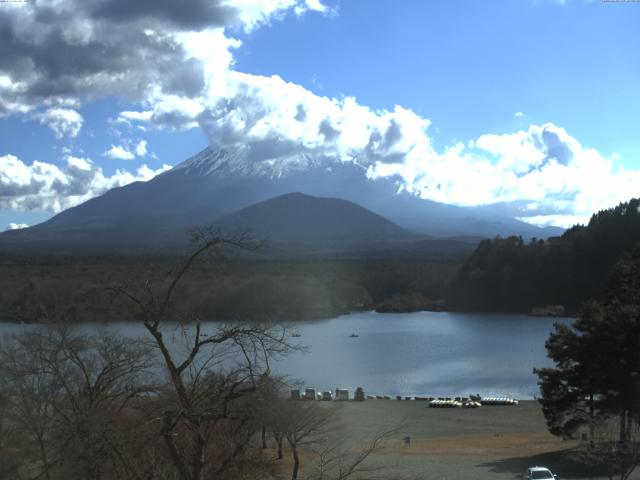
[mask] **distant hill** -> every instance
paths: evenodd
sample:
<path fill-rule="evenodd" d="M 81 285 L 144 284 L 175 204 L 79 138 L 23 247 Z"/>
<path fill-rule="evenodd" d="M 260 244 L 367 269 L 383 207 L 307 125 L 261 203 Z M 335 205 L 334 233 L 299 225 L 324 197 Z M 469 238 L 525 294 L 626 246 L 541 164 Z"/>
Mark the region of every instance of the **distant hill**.
<path fill-rule="evenodd" d="M 529 312 L 532 308 L 550 305 L 563 305 L 570 312 L 577 312 L 586 300 L 599 298 L 603 293 L 606 281 L 615 264 L 626 252 L 630 252 L 640 241 L 640 199 L 633 199 L 615 207 L 595 213 L 587 226 L 575 226 L 559 237 L 528 242 L 518 237 L 499 238 L 482 241 L 458 272 L 449 289 L 449 302 L 452 307 L 465 310 L 494 311 L 514 311 Z"/>
<path fill-rule="evenodd" d="M 296 192 L 276 197 L 250 206 L 216 220 L 214 224 L 227 232 L 249 229 L 255 237 L 268 240 L 261 250 L 262 255 L 281 258 L 324 258 L 419 259 L 435 261 L 462 261 L 482 239 L 478 237 L 434 238 L 409 231 L 378 215 L 352 202 L 340 199 L 316 197 Z"/>
<path fill-rule="evenodd" d="M 337 242 L 352 243 L 403 242 L 416 240 L 423 237 L 400 227 L 392 222 L 352 202 L 336 198 L 321 198 L 299 193 L 288 193 L 250 206 L 218 219 L 214 222 L 228 230 L 240 228 L 249 228 L 260 237 L 266 237 L 275 241 L 287 242 L 310 243 Z"/>

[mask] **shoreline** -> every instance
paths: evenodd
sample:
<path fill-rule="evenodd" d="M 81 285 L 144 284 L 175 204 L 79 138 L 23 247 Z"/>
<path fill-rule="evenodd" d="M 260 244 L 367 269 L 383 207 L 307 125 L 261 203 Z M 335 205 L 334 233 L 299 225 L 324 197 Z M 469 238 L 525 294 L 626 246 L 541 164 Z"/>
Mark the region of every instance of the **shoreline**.
<path fill-rule="evenodd" d="M 574 319 L 579 318 L 579 314 L 573 314 L 569 313 L 561 316 L 557 315 L 539 315 L 528 312 L 484 311 L 449 310 L 437 309 L 387 311 L 380 311 L 374 308 L 369 309 L 357 309 L 344 312 L 336 312 L 335 315 L 323 316 L 310 316 L 295 320 L 288 319 L 268 321 L 261 321 L 254 319 L 241 320 L 238 322 L 255 323 L 292 324 L 299 323 L 315 322 L 335 319 L 353 314 L 372 313 L 383 315 L 432 313 L 472 315 L 517 316 L 546 319 L 554 318 L 557 319 Z M 140 321 L 129 319 L 124 320 L 114 320 L 110 321 L 98 320 L 88 320 L 66 324 L 69 325 L 108 325 L 117 323 L 136 324 Z M 60 323 L 49 322 L 45 323 L 41 322 L 26 322 L 23 320 L 13 320 L 6 318 L 0 317 L 0 325 L 55 325 Z M 234 322 L 234 320 L 202 320 L 203 323 L 229 323 Z"/>

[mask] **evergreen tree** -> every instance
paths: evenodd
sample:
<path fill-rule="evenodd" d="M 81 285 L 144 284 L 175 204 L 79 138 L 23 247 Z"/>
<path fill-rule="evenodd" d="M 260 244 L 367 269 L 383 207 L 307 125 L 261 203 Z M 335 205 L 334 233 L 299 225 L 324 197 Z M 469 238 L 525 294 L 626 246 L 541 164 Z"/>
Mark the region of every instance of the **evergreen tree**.
<path fill-rule="evenodd" d="M 536 369 L 542 394 L 541 403 L 550 432 L 565 437 L 573 437 L 583 426 L 592 426 L 597 417 L 619 417 L 619 442 L 627 442 L 634 423 L 640 422 L 640 245 L 632 255 L 625 256 L 617 265 L 608 282 L 603 302 L 592 302 L 586 305 L 579 319 L 571 326 L 557 324 L 546 344 L 549 357 L 556 363 L 555 368 Z"/>

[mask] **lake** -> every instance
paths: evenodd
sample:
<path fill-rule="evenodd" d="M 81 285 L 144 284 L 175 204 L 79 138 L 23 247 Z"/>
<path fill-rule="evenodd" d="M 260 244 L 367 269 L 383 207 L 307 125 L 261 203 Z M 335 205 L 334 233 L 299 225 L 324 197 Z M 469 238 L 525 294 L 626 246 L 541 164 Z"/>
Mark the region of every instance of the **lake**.
<path fill-rule="evenodd" d="M 484 395 L 509 395 L 525 400 L 538 395 L 537 378 L 532 372 L 533 367 L 551 366 L 543 344 L 552 330 L 554 322 L 569 323 L 571 319 L 552 319 L 522 315 L 437 312 L 422 312 L 402 314 L 381 314 L 373 312 L 359 312 L 327 320 L 298 323 L 291 325 L 300 335 L 299 341 L 309 347 L 305 353 L 296 353 L 277 362 L 273 369 L 278 373 L 303 381 L 305 385 L 321 390 L 349 389 L 351 393 L 358 386 L 362 386 L 367 394 L 415 396 L 464 396 L 477 393 Z M 145 334 L 141 325 L 129 323 L 114 323 L 107 327 L 129 336 L 136 337 Z M 0 324 L 0 333 L 14 332 L 26 327 L 14 324 Z M 102 327 L 90 324 L 81 326 L 83 330 L 91 331 Z M 351 334 L 359 335 L 352 339 Z"/>

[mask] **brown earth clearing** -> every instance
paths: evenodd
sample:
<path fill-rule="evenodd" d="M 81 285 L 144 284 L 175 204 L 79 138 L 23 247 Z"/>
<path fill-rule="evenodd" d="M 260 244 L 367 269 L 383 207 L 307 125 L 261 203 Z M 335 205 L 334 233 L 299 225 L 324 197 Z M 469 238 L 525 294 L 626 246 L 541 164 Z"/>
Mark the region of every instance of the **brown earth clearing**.
<path fill-rule="evenodd" d="M 336 408 L 340 421 L 340 434 L 348 439 L 351 448 L 357 450 L 378 432 L 397 428 L 381 449 L 369 458 L 376 471 L 360 478 L 408 479 L 520 479 L 526 468 L 532 466 L 546 466 L 561 479 L 598 479 L 605 478 L 581 464 L 576 457 L 578 442 L 564 441 L 548 433 L 539 404 L 535 401 L 523 401 L 517 406 L 486 406 L 476 409 L 443 409 L 427 408 L 427 401 L 368 400 L 364 402 L 323 402 L 324 408 Z M 640 472 L 635 472 L 630 479 L 640 479 Z M 404 437 L 410 437 L 410 445 L 405 444 Z"/>

